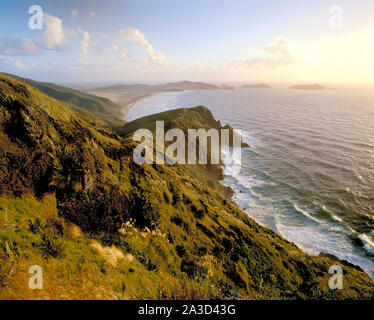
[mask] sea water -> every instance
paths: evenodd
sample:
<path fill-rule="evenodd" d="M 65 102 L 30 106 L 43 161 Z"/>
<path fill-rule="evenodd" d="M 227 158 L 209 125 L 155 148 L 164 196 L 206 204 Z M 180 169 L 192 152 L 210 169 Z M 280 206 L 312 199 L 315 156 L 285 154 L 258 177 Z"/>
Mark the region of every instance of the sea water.
<path fill-rule="evenodd" d="M 224 124 L 228 123 L 235 129 L 240 129 L 245 140 L 251 147 L 242 150 L 242 161 L 240 173 L 233 176 L 228 174 L 223 182 L 234 190 L 233 200 L 252 218 L 262 225 L 272 229 L 310 254 L 329 253 L 358 265 L 374 278 L 374 95 L 371 91 L 359 90 L 314 91 L 285 89 L 246 89 L 170 92 L 155 96 L 137 103 L 126 117 L 128 121 L 147 115 L 177 108 L 203 105 L 209 108 L 215 117 Z"/>

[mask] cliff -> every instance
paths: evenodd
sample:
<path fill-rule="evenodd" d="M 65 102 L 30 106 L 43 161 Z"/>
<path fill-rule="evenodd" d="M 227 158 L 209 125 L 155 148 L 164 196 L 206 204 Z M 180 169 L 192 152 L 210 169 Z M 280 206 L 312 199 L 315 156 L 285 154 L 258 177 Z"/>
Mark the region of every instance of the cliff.
<path fill-rule="evenodd" d="M 374 283 L 362 270 L 327 255 L 309 256 L 274 232 L 259 225 L 232 203 L 214 175 L 205 175 L 206 171 L 183 165 L 138 165 L 131 160 L 135 144 L 127 135 L 122 137 L 105 128 L 86 120 L 63 104 L 22 82 L 0 74 L 0 299 L 207 299 L 214 298 L 291 299 L 298 298 L 345 299 L 371 299 L 374 294 Z M 182 109 L 181 115 L 173 113 L 173 124 L 185 123 L 177 119 L 191 118 L 189 126 L 197 128 L 214 125 L 206 108 Z M 328 289 L 329 267 L 336 264 L 344 268 L 344 290 L 333 291 Z M 39 265 L 43 268 L 44 290 L 29 290 L 28 285 L 28 268 L 32 265 Z M 130 132 L 137 128 L 133 123 Z"/>

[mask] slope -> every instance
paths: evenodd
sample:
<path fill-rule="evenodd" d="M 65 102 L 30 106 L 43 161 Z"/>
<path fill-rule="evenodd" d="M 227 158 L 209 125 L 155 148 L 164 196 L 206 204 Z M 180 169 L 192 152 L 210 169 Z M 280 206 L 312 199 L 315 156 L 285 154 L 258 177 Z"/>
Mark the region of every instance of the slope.
<path fill-rule="evenodd" d="M 0 298 L 13 299 L 156 299 L 262 298 L 275 299 L 313 298 L 330 299 L 371 299 L 374 294 L 374 282 L 358 267 L 326 255 L 310 256 L 272 231 L 257 224 L 244 213 L 219 190 L 208 185 L 205 178 L 190 170 L 190 166 L 176 165 L 137 165 L 131 160 L 135 144 L 129 138 L 122 138 L 103 128 L 90 123 L 58 102 L 28 85 L 0 74 Z M 28 267 L 39 264 L 44 270 L 45 284 L 43 290 L 29 290 L 28 285 Z M 329 266 L 339 264 L 344 270 L 344 290 L 333 291 L 328 289 Z M 192 111 L 192 118 L 202 111 L 201 121 L 191 126 L 209 126 L 202 122 L 207 111 L 200 109 Z"/>
<path fill-rule="evenodd" d="M 5 76 L 10 77 L 16 80 L 24 82 L 38 89 L 45 94 L 53 98 L 62 102 L 71 109 L 92 120 L 102 125 L 105 125 L 114 128 L 122 126 L 126 121 L 121 120 L 122 116 L 121 112 L 123 107 L 114 103 L 108 99 L 69 88 L 51 83 L 40 82 L 4 73 Z"/>

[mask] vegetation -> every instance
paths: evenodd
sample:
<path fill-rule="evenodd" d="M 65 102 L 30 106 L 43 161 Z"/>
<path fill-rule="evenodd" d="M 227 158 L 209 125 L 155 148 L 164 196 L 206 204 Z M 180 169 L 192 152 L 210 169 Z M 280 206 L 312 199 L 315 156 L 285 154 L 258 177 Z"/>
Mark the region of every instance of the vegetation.
<path fill-rule="evenodd" d="M 3 74 L 14 79 L 28 84 L 39 90 L 43 93 L 63 103 L 72 110 L 76 112 L 100 125 L 108 126 L 113 129 L 123 126 L 125 122 L 121 118 L 121 111 L 123 107 L 114 103 L 108 99 L 79 91 L 67 87 L 61 86 L 51 83 L 40 82 L 15 76 L 13 75 Z"/>
<path fill-rule="evenodd" d="M 208 299 L 212 298 L 257 299 L 372 299 L 374 295 L 374 283 L 361 269 L 328 255 L 310 256 L 272 231 L 257 224 L 230 201 L 230 192 L 218 182 L 223 173 L 218 166 L 158 165 L 137 165 L 132 160 L 133 142 L 129 138 L 136 126 L 133 122 L 124 128 L 124 137 L 118 136 L 110 130 L 86 120 L 60 103 L 24 83 L 0 74 L 0 299 Z M 186 109 L 160 115 L 168 126 L 199 128 L 221 125 L 213 120 L 208 109 L 201 107 L 190 110 Z M 329 267 L 334 264 L 341 265 L 344 270 L 344 289 L 336 291 L 328 290 Z M 43 269 L 43 290 L 28 289 L 29 269 L 30 265 L 40 265 Z M 137 122 L 143 126 L 150 118 Z"/>

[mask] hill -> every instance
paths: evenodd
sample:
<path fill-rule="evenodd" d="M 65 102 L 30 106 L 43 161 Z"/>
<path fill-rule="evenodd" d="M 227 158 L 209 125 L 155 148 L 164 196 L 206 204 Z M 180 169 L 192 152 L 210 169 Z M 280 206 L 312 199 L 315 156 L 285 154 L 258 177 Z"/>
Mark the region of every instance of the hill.
<path fill-rule="evenodd" d="M 172 128 L 180 128 L 186 135 L 189 128 L 215 129 L 219 130 L 222 129 L 229 129 L 231 137 L 234 133 L 232 127 L 228 125 L 222 126 L 219 120 L 215 120 L 210 110 L 203 106 L 198 106 L 193 108 L 184 108 L 176 109 L 143 117 L 132 121 L 125 124 L 122 128 L 118 129 L 118 134 L 128 137 L 138 129 L 141 128 L 150 130 L 154 132 L 156 121 L 164 121 L 165 125 L 165 130 L 168 130 Z M 242 146 L 249 147 L 243 140 L 242 142 Z M 232 138 L 231 140 L 231 146 L 232 144 Z"/>
<path fill-rule="evenodd" d="M 122 119 L 122 106 L 114 103 L 108 99 L 78 91 L 67 87 L 61 86 L 51 83 L 40 82 L 8 74 L 4 74 L 4 75 L 28 84 L 38 89 L 45 94 L 53 98 L 62 102 L 72 110 L 77 112 L 84 116 L 88 117 L 99 124 L 108 126 L 112 128 L 123 126 L 125 122 Z"/>
<path fill-rule="evenodd" d="M 317 84 L 313 84 L 311 85 L 295 85 L 290 87 L 290 89 L 309 90 L 326 90 L 326 88 L 321 85 Z"/>
<path fill-rule="evenodd" d="M 212 84 L 208 84 L 203 82 L 179 81 L 181 82 L 171 82 L 163 84 L 154 85 L 140 84 L 131 84 L 129 85 L 121 84 L 105 87 L 100 87 L 91 89 L 88 91 L 102 91 L 121 90 L 125 90 L 133 92 L 138 91 L 149 91 L 153 92 L 170 91 L 196 90 L 210 90 L 225 89 L 229 87 L 225 86 L 217 86 Z"/>
<path fill-rule="evenodd" d="M 111 100 L 124 107 L 124 112 L 127 112 L 133 104 L 140 100 L 149 96 L 164 92 L 191 90 L 229 90 L 234 88 L 225 85 L 219 86 L 214 85 L 201 82 L 181 81 L 179 82 L 173 82 L 155 85 L 139 84 L 133 84 L 129 85 L 121 84 L 105 87 L 101 87 L 85 89 L 85 92 L 94 94 Z"/>
<path fill-rule="evenodd" d="M 210 299 L 214 298 L 255 299 L 316 299 L 371 299 L 374 294 L 374 283 L 361 269 L 328 255 L 310 256 L 272 231 L 259 225 L 237 207 L 210 179 L 185 165 L 137 165 L 132 159 L 135 143 L 83 118 L 62 104 L 24 83 L 0 74 L 0 299 Z M 328 290 L 329 267 L 338 264 L 344 269 L 344 290 Z M 30 290 L 28 269 L 34 264 L 43 268 L 44 286 L 42 290 Z M 181 115 L 191 113 L 191 120 L 201 113 L 199 123 L 190 122 L 191 127 L 211 125 L 206 108 L 199 108 L 191 111 L 185 109 Z"/>
<path fill-rule="evenodd" d="M 241 87 L 243 88 L 266 88 L 264 89 L 272 88 L 267 84 L 256 84 L 252 85 L 246 84 Z"/>

